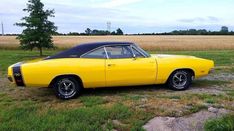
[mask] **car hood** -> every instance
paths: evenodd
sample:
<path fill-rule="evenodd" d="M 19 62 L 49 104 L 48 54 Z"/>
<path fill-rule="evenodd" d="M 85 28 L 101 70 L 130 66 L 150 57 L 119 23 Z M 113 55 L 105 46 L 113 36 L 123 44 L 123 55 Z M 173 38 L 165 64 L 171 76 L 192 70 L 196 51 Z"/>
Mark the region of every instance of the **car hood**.
<path fill-rule="evenodd" d="M 28 60 L 19 62 L 11 65 L 10 68 L 15 66 L 19 66 L 23 64 L 26 64 L 39 62 L 45 59 L 41 58 L 36 58 L 38 59 Z"/>
<path fill-rule="evenodd" d="M 21 64 L 34 63 L 44 60 L 44 58 L 36 58 L 38 59 L 28 60 L 20 62 Z"/>
<path fill-rule="evenodd" d="M 177 61 L 184 62 L 190 62 L 188 61 L 192 62 L 191 61 L 203 63 L 202 62 L 208 63 L 207 62 L 211 64 L 213 68 L 214 64 L 214 61 L 212 60 L 207 59 L 203 58 L 195 57 L 196 56 L 182 55 L 177 55 L 161 54 L 152 54 L 150 55 L 159 61 L 168 61 L 170 62 L 175 61 L 173 62 Z"/>

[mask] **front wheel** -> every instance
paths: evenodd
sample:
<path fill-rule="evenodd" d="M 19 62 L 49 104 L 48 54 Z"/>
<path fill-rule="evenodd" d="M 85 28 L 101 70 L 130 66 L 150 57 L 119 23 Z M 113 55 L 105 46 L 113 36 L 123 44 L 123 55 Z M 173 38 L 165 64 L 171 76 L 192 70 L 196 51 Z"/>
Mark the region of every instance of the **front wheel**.
<path fill-rule="evenodd" d="M 74 98 L 80 94 L 81 93 L 81 89 L 82 89 L 78 81 L 73 77 L 62 77 L 60 78 L 59 78 L 54 82 L 53 87 L 55 91 L 56 96 L 61 99 L 69 99 Z"/>
<path fill-rule="evenodd" d="M 170 76 L 167 82 L 167 84 L 171 89 L 176 90 L 184 90 L 188 88 L 189 88 L 190 84 L 191 86 L 192 80 L 192 75 L 189 71 L 185 70 L 176 70 L 178 71 L 174 71 Z"/>

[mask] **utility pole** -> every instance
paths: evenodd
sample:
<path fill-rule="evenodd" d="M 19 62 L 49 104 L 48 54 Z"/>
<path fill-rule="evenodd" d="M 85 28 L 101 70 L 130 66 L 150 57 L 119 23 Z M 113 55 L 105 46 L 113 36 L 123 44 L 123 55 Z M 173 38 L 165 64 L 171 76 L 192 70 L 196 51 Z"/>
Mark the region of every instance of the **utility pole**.
<path fill-rule="evenodd" d="M 2 36 L 4 36 L 4 27 L 3 22 L 1 22 L 2 32 Z"/>
<path fill-rule="evenodd" d="M 108 21 L 107 24 L 107 32 L 108 30 L 111 34 L 111 22 Z"/>

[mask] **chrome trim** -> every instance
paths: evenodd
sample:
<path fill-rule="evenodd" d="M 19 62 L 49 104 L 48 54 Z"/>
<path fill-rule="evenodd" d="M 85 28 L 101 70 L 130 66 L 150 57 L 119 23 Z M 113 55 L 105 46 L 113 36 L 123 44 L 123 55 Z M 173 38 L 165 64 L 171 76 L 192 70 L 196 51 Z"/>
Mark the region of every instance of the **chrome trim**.
<path fill-rule="evenodd" d="M 134 46 L 130 45 L 131 51 L 133 55 L 134 58 L 136 58 L 136 56 L 133 50 L 133 47 Z"/>
<path fill-rule="evenodd" d="M 128 57 L 130 58 L 134 58 L 133 54 L 134 56 L 134 53 L 133 53 L 131 48 L 132 44 L 115 44 L 113 45 L 105 45 L 105 47 L 119 46 L 129 46 L 129 47 L 131 51 L 132 57 Z M 108 56 L 109 59 L 129 59 L 127 58 L 111 58 Z"/>
<path fill-rule="evenodd" d="M 151 55 L 147 53 L 147 52 L 137 45 L 135 44 L 133 44 L 136 49 L 140 52 L 147 58 L 151 56 Z"/>
<path fill-rule="evenodd" d="M 81 55 L 80 58 L 83 58 L 83 56 L 92 52 L 101 48 L 103 48 L 105 50 L 103 46 L 101 46 L 96 48 L 95 48 Z M 106 59 L 107 57 L 106 55 L 106 58 L 86 58 L 89 59 Z"/>
<path fill-rule="evenodd" d="M 131 46 L 136 50 L 143 56 L 144 56 L 144 58 L 147 58 L 147 56 L 143 53 L 136 46 Z M 134 52 L 133 52 L 134 53 Z M 135 54 L 134 55 L 135 55 Z"/>
<path fill-rule="evenodd" d="M 105 46 L 104 45 L 104 49 L 106 56 L 106 58 L 109 59 L 109 55 L 108 54 Z"/>
<path fill-rule="evenodd" d="M 129 46 L 133 44 L 113 44 L 111 45 L 103 45 L 93 49 L 81 55 L 79 58 L 83 58 L 81 57 L 87 54 L 96 50 L 98 50 L 98 49 L 103 47 L 104 49 L 104 47 L 113 46 Z M 104 59 L 102 58 L 92 58 L 95 59 Z M 106 58 L 107 60 L 109 57 L 107 59 L 107 55 Z M 106 51 L 106 53 L 107 53 L 107 52 Z M 87 59 L 88 59 L 88 58 L 87 57 Z"/>

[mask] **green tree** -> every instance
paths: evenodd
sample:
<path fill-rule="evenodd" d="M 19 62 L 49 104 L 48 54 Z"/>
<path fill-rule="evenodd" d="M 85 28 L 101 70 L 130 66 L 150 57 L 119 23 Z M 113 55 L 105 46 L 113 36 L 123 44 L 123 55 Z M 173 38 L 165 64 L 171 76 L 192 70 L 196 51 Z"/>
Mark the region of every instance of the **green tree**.
<path fill-rule="evenodd" d="M 88 27 L 85 31 L 86 34 L 89 35 L 92 33 L 92 30 L 89 28 Z"/>
<path fill-rule="evenodd" d="M 112 34 L 110 35 L 116 35 L 116 32 L 114 31 L 110 33 Z"/>
<path fill-rule="evenodd" d="M 220 32 L 224 33 L 228 33 L 229 31 L 227 26 L 222 26 Z"/>
<path fill-rule="evenodd" d="M 25 28 L 22 32 L 22 33 L 16 38 L 20 40 L 20 47 L 23 49 L 29 50 L 33 50 L 35 48 L 39 49 L 40 53 L 40 57 L 41 56 L 43 55 L 42 50 L 44 48 L 48 49 L 50 48 L 54 48 L 54 45 L 52 39 L 52 35 L 56 33 L 57 27 L 53 25 L 55 24 L 47 19 L 49 18 L 47 17 L 54 17 L 54 10 L 44 10 L 44 4 L 39 0 L 29 0 L 27 4 L 27 8 L 22 10 L 24 11 L 28 13 L 29 13 L 29 15 L 24 17 L 20 20 L 24 21 L 21 23 L 16 23 L 16 25 L 21 27 L 25 27 Z"/>
<path fill-rule="evenodd" d="M 123 35 L 124 33 L 123 32 L 119 27 L 116 31 L 116 34 L 119 35 Z"/>

